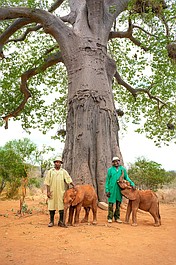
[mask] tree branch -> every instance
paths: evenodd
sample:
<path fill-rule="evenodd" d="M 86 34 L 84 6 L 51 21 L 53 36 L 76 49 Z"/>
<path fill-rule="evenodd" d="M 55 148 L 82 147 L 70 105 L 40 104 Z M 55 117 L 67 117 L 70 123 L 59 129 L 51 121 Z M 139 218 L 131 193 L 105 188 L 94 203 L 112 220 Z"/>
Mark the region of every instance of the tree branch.
<path fill-rule="evenodd" d="M 120 13 L 126 10 L 129 2 L 131 1 L 129 0 L 117 0 L 119 1 L 113 0 L 104 0 L 104 16 L 106 21 L 106 25 L 103 25 L 107 28 L 106 29 L 108 33 L 111 29 L 114 22 Z"/>
<path fill-rule="evenodd" d="M 1 7 L 0 10 L 0 20 L 14 19 L 17 18 L 28 18 L 32 20 L 33 22 L 45 24 L 46 23 L 49 16 L 49 12 L 48 12 L 44 10 L 36 9 L 32 9 L 24 7 L 17 7 L 19 8 L 13 7 Z"/>
<path fill-rule="evenodd" d="M 8 122 L 9 118 L 14 117 L 15 117 L 24 109 L 25 105 L 30 97 L 31 97 L 31 94 L 29 90 L 28 91 L 28 87 L 27 83 L 30 78 L 36 75 L 41 72 L 43 72 L 48 68 L 54 65 L 59 62 L 63 62 L 62 57 L 60 52 L 56 52 L 58 53 L 53 54 L 46 59 L 42 66 L 35 68 L 29 70 L 22 74 L 21 79 L 20 91 L 21 91 L 24 96 L 24 98 L 19 106 L 13 111 L 9 114 L 3 117 L 2 117 L 5 122 L 5 129 L 8 129 Z"/>
<path fill-rule="evenodd" d="M 11 39 L 7 41 L 7 43 L 10 42 L 16 42 L 25 40 L 28 34 L 33 31 L 36 31 L 42 28 L 42 26 L 40 25 L 36 25 L 35 27 L 27 28 L 27 29 L 22 36 L 16 39 Z"/>
<path fill-rule="evenodd" d="M 67 22 L 71 24 L 72 25 L 75 23 L 76 19 L 76 12 L 74 11 L 72 11 L 67 15 L 59 18 L 64 22 Z"/>
<path fill-rule="evenodd" d="M 14 19 L 17 18 L 27 18 L 31 20 L 33 22 L 41 24 L 45 32 L 49 34 L 54 37 L 56 41 L 60 43 L 61 46 L 63 44 L 65 39 L 68 34 L 72 34 L 72 29 L 71 29 L 66 25 L 64 23 L 60 18 L 52 14 L 47 11 L 38 9 L 32 9 L 23 7 L 17 8 L 12 7 L 8 8 L 4 7 L 0 9 L 0 20 Z"/>
<path fill-rule="evenodd" d="M 130 36 L 129 39 L 136 45 L 145 51 L 149 51 L 149 48 L 148 48 L 141 43 L 141 42 L 132 36 Z"/>
<path fill-rule="evenodd" d="M 94 1 L 90 0 L 86 0 L 86 2 L 88 13 L 88 22 L 91 29 L 91 31 L 98 33 L 100 33 L 100 32 L 102 28 L 103 19 L 104 11 L 104 0 L 98 0 Z"/>
<path fill-rule="evenodd" d="M 156 35 L 152 34 L 141 27 L 137 25 L 133 24 L 133 28 L 138 28 L 139 29 L 148 35 L 154 37 L 156 37 Z"/>
<path fill-rule="evenodd" d="M 141 43 L 140 41 L 133 37 L 133 30 L 134 28 L 138 28 L 142 30 L 146 33 L 152 35 L 140 27 L 137 26 L 132 24 L 131 21 L 131 19 L 129 19 L 129 26 L 127 30 L 128 31 L 111 31 L 109 35 L 109 39 L 118 38 L 126 38 L 130 39 L 133 43 L 145 51 L 147 51 L 150 49 L 148 48 Z"/>
<path fill-rule="evenodd" d="M 15 21 L 15 22 L 10 25 L 0 36 L 0 53 L 2 58 L 4 58 L 3 52 L 2 49 L 5 43 L 7 43 L 7 41 L 11 35 L 12 35 L 18 30 L 24 26 L 32 22 L 33 21 L 27 18 L 21 18 L 16 20 Z"/>
<path fill-rule="evenodd" d="M 166 35 L 168 38 L 170 34 L 169 30 L 169 27 L 167 22 L 164 16 L 164 14 L 161 18 L 162 21 L 165 27 L 166 31 Z"/>
<path fill-rule="evenodd" d="M 59 6 L 60 8 L 60 5 L 66 0 L 56 0 L 51 6 L 48 10 L 48 12 L 52 12 L 51 13 L 57 9 Z"/>
<path fill-rule="evenodd" d="M 2 7 L 4 8 L 0 8 L 0 20 L 14 19 L 17 18 L 27 18 L 31 19 L 31 21 L 36 23 L 40 23 L 44 29 L 45 33 L 49 33 L 56 38 L 55 36 L 56 34 L 58 38 L 58 33 L 62 34 L 63 30 L 65 34 L 65 30 L 70 31 L 70 29 L 64 24 L 60 18 L 52 14 L 47 11 L 39 9 L 33 9 L 22 7 L 18 8 L 12 7 Z"/>
<path fill-rule="evenodd" d="M 10 42 L 15 41 L 13 42 L 21 41 L 25 40 L 26 37 L 30 32 L 35 31 L 36 31 L 42 28 L 42 26 L 41 25 L 37 25 L 34 27 L 28 28 L 26 31 L 20 38 L 16 39 L 12 39 L 7 42 Z M 57 0 L 48 10 L 48 12 L 52 13 L 53 12 L 59 7 L 60 7 L 60 5 L 65 1 L 63 0 Z"/>
<path fill-rule="evenodd" d="M 133 96 L 135 99 L 136 101 L 137 95 L 142 93 L 147 94 L 149 98 L 154 100 L 157 101 L 158 106 L 159 110 L 165 105 L 167 104 L 161 100 L 157 97 L 152 95 L 151 94 L 149 90 L 150 89 L 135 89 L 123 80 L 118 72 L 116 70 L 116 72 L 114 76 L 116 79 L 117 83 L 121 85 L 127 89 Z"/>
<path fill-rule="evenodd" d="M 117 83 L 125 87 L 125 89 L 126 87 L 128 91 L 132 94 L 135 99 L 136 99 L 137 95 L 136 89 L 135 89 L 128 84 L 121 78 L 120 74 L 116 71 L 114 76 L 116 79 Z"/>
<path fill-rule="evenodd" d="M 132 34 L 131 30 L 127 30 L 126 32 L 118 31 L 119 32 L 115 31 L 111 31 L 109 37 L 109 39 L 118 38 L 127 38 L 131 40 L 134 44 L 138 46 L 145 51 L 147 51 L 150 49 L 146 47 L 141 43 L 141 42 L 132 36 Z"/>

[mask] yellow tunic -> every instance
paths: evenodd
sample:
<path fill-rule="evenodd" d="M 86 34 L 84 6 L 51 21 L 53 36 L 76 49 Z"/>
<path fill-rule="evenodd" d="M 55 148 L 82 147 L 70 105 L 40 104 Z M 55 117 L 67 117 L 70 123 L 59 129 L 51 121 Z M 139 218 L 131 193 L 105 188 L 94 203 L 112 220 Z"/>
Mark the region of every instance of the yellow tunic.
<path fill-rule="evenodd" d="M 66 187 L 65 183 L 69 184 L 73 181 L 72 180 L 68 173 L 65 169 L 59 168 L 61 169 L 57 170 L 54 168 L 53 168 L 48 171 L 48 172 L 45 179 L 44 184 L 50 187 L 51 197 L 52 198 L 48 198 L 48 210 L 62 210 L 64 209 L 63 198 Z"/>

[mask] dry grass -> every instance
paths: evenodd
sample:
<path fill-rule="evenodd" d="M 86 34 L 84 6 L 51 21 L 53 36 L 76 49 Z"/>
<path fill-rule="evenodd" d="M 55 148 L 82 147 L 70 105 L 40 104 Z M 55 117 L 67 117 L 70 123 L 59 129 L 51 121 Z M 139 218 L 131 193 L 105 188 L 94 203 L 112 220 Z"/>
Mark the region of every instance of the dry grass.
<path fill-rule="evenodd" d="M 158 196 L 160 202 L 167 203 L 175 203 L 176 201 L 176 188 L 169 188 L 167 189 L 160 189 L 156 192 Z"/>

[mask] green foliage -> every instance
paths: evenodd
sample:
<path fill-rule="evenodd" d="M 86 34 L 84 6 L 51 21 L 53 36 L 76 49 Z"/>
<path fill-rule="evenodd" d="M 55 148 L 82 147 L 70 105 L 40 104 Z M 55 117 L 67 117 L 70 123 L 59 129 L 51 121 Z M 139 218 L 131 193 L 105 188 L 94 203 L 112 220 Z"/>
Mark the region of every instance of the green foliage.
<path fill-rule="evenodd" d="M 24 6 L 32 8 L 39 8 L 44 9 L 48 8 L 48 2 L 50 1 L 46 0 L 22 0 L 24 1 L 20 0 L 12 0 L 14 1 L 8 0 L 0 0 L 0 6 L 7 6 L 20 7 L 20 6 L 24 7 Z"/>
<path fill-rule="evenodd" d="M 37 178 L 29 178 L 28 185 L 28 186 L 31 190 L 32 187 L 40 188 L 41 186 L 41 179 Z"/>
<path fill-rule="evenodd" d="M 38 150 L 37 145 L 33 143 L 29 138 L 25 138 L 18 140 L 13 140 L 8 142 L 2 147 L 0 147 L 0 194 L 6 188 L 7 197 L 11 198 L 17 194 L 18 189 L 21 185 L 22 178 L 28 178 L 28 184 L 27 184 L 29 188 L 36 187 L 40 187 L 41 183 L 41 179 L 37 177 L 31 176 L 31 172 L 39 171 L 39 167 L 41 170 L 41 177 L 43 177 L 46 170 L 50 168 L 51 164 L 53 164 L 53 160 L 49 159 L 45 159 L 42 157 L 46 155 L 50 152 L 54 151 L 55 149 L 51 147 L 47 146 L 43 146 L 42 150 Z"/>
<path fill-rule="evenodd" d="M 168 174 L 169 172 L 170 179 L 171 181 L 165 185 L 169 188 L 175 188 L 176 186 L 176 171 L 169 171 Z"/>
<path fill-rule="evenodd" d="M 167 123 L 171 123 L 176 128 L 176 103 L 175 99 L 176 91 L 175 81 L 176 71 L 176 66 L 168 56 L 167 44 L 175 41 L 176 22 L 175 24 L 176 6 L 175 0 L 166 0 L 166 7 L 161 0 L 139 1 L 133 0 L 130 3 L 127 11 L 123 12 L 116 20 L 115 31 L 127 31 L 130 19 L 134 27 L 133 34 L 134 38 L 140 42 L 140 46 L 135 45 L 129 38 L 119 38 L 109 41 L 108 50 L 112 57 L 116 61 L 117 69 L 123 79 L 135 89 L 146 89 L 153 97 L 157 97 L 166 103 L 162 108 L 155 100 L 150 98 L 147 93 L 142 92 L 135 98 L 123 87 L 114 82 L 113 88 L 115 101 L 117 108 L 121 108 L 125 114 L 120 120 L 122 129 L 129 121 L 135 124 L 137 133 L 145 133 L 149 139 L 153 139 L 156 145 L 160 145 L 163 141 L 167 144 L 172 140 L 176 141 L 175 129 L 168 129 Z M 38 67 L 40 69 L 47 57 L 59 50 L 58 46 L 53 38 L 40 29 L 27 35 L 24 41 L 15 42 L 15 49 L 12 41 L 6 43 L 4 47 L 5 59 L 0 61 L 0 81 L 0 115 L 3 116 L 14 110 L 19 104 L 23 98 L 19 89 L 20 83 L 20 76 L 29 69 Z M 45 135 L 49 129 L 53 129 L 55 124 L 65 124 L 67 112 L 67 82 L 66 68 L 61 64 L 49 68 L 44 73 L 39 70 L 38 75 L 29 80 L 28 87 L 31 92 L 32 96 L 19 116 L 14 119 L 21 120 L 23 129 L 30 132 L 30 129 L 39 128 Z M 7 0 L 6 1 L 0 0 L 0 6 L 23 6 L 47 10 L 52 2 L 46 0 L 40 1 L 29 0 L 23 1 L 17 0 L 13 1 Z M 14 34 L 13 39 L 21 37 L 26 30 L 35 25 L 31 25 L 25 27 Z M 4 31 L 8 25 L 8 21 L 3 21 L 0 25 L 0 33 Z M 113 14 L 116 10 L 115 5 L 111 5 L 109 11 Z M 142 9 L 136 10 L 136 3 L 142 3 Z M 166 21 L 169 29 L 169 33 L 167 33 Z M 3 121 L 0 121 L 0 125 L 3 125 Z"/>
<path fill-rule="evenodd" d="M 16 187 L 19 187 L 20 183 L 20 179 L 22 176 L 26 177 L 27 175 L 27 173 L 25 167 L 21 158 L 19 154 L 17 154 L 14 150 L 6 148 L 7 147 L 0 147 L 0 185 L 1 189 L 0 192 L 2 192 L 2 191 L 8 182 L 14 184 L 12 188 L 13 190 L 15 186 Z"/>
<path fill-rule="evenodd" d="M 115 83 L 113 87 L 117 107 L 123 109 L 125 113 L 123 118 L 123 122 L 126 123 L 130 121 L 136 125 L 136 132 L 146 134 L 147 138 L 154 140 L 155 144 L 159 146 L 163 142 L 168 143 L 172 140 L 176 141 L 176 137 L 175 130 L 169 130 L 167 124 L 171 123 L 176 127 L 176 103 L 175 99 L 176 91 L 175 81 L 176 71 L 176 64 L 172 63 L 168 56 L 167 47 L 167 43 L 174 41 L 174 35 L 176 30 L 176 26 L 174 17 L 176 13 L 176 3 L 173 1 L 166 1 L 168 8 L 162 10 L 159 19 L 151 9 L 146 13 L 137 13 L 133 11 L 134 3 L 136 1 L 132 1 L 130 7 L 130 16 L 133 24 L 137 26 L 134 31 L 133 35 L 148 51 L 144 51 L 141 47 L 138 47 L 128 39 L 116 39 L 110 42 L 109 47 L 110 52 L 117 64 L 117 68 L 123 79 L 135 89 L 146 89 L 152 96 L 160 98 L 160 99 L 167 104 L 160 109 L 161 104 L 157 104 L 155 100 L 150 98 L 147 93 L 141 93 L 135 98 L 128 92 L 124 93 L 124 87 L 121 86 Z M 116 30 L 125 30 L 128 26 L 128 12 L 126 12 L 121 14 L 121 15 L 116 22 L 117 27 Z M 169 35 L 167 35 L 165 25 L 161 17 L 165 17 L 169 28 Z M 157 5 L 159 1 L 150 1 Z M 147 2 L 145 1 L 137 1 L 139 2 Z"/>
<path fill-rule="evenodd" d="M 39 72 L 37 76 L 29 80 L 29 86 L 32 96 L 25 107 L 24 111 L 15 120 L 21 120 L 23 129 L 29 132 L 33 129 L 37 128 L 42 130 L 45 135 L 48 128 L 53 129 L 55 124 L 59 124 L 65 122 L 66 112 L 66 97 L 67 89 L 65 89 L 67 85 L 67 81 L 65 73 L 65 69 L 63 65 L 56 65 L 46 70 L 44 74 Z M 34 68 L 40 68 L 42 65 L 45 59 L 53 53 L 58 51 L 58 47 L 54 47 L 54 41 L 50 36 L 46 36 L 41 29 L 37 34 L 33 33 L 27 37 L 23 43 L 17 43 L 15 49 L 11 54 L 5 55 L 6 57 L 2 62 L 4 71 L 0 80 L 0 85 L 1 89 L 0 94 L 1 102 L 0 109 L 0 113 L 4 115 L 14 110 L 19 104 L 23 97 L 19 89 L 20 76 L 29 69 Z M 14 47 L 10 41 L 5 47 L 4 54 Z M 18 38 L 21 36 L 22 32 L 20 30 L 15 37 Z M 49 49 L 53 51 L 42 57 Z M 58 80 L 60 80 L 60 85 L 58 85 Z"/>
<path fill-rule="evenodd" d="M 29 213 L 27 214 L 32 214 L 32 208 L 31 210 L 25 202 L 22 204 L 21 212 L 22 214 Z"/>
<path fill-rule="evenodd" d="M 32 163 L 35 159 L 37 149 L 37 145 L 32 142 L 31 140 L 27 138 L 22 138 L 24 139 L 14 140 L 10 141 L 5 144 L 4 148 L 7 150 L 13 151 L 16 155 L 17 153 L 23 163 Z M 26 166 L 27 168 L 27 165 Z"/>
<path fill-rule="evenodd" d="M 130 178 L 135 182 L 136 186 L 137 186 L 142 189 L 150 189 L 157 190 L 158 188 L 162 188 L 164 184 L 167 184 L 173 181 L 173 175 L 169 172 L 165 171 L 161 166 L 161 165 L 153 161 L 146 160 L 145 158 L 138 158 L 134 164 L 130 164 L 129 166 L 128 173 Z"/>
<path fill-rule="evenodd" d="M 117 6 L 113 5 L 109 7 L 109 11 L 112 15 L 113 14 L 116 12 L 116 7 Z"/>
<path fill-rule="evenodd" d="M 18 195 L 18 190 L 22 183 L 22 179 L 27 179 L 27 185 L 30 189 L 33 187 L 39 188 L 41 186 L 42 180 L 39 176 L 38 172 L 40 167 L 41 173 L 40 177 L 43 177 L 46 170 L 50 168 L 53 163 L 53 159 L 45 159 L 42 157 L 50 152 L 55 150 L 54 148 L 44 145 L 42 150 L 38 150 L 37 146 L 32 141 L 27 138 L 24 138 L 19 140 L 13 140 L 8 142 L 2 147 L 0 147 L 0 194 L 5 188 L 6 193 L 6 197 L 11 198 Z M 37 172 L 36 176 L 33 174 Z"/>
<path fill-rule="evenodd" d="M 37 149 L 36 145 L 26 138 L 18 140 L 13 140 L 8 142 L 2 147 L 0 147 L 0 193 L 2 192 L 5 187 L 6 187 L 8 197 L 12 197 L 17 194 L 16 193 L 21 184 L 21 179 L 24 178 L 28 177 L 28 174 L 32 166 L 28 163 L 30 162 L 31 163 L 35 161 L 35 158 Z"/>

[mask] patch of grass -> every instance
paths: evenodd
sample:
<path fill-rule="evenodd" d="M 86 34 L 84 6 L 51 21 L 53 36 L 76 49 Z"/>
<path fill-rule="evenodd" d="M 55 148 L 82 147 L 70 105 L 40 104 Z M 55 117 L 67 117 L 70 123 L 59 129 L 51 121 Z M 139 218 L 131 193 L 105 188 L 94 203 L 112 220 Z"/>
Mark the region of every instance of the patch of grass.
<path fill-rule="evenodd" d="M 156 192 L 160 202 L 167 203 L 175 203 L 176 201 L 176 188 L 170 188 L 166 189 L 160 189 Z"/>

